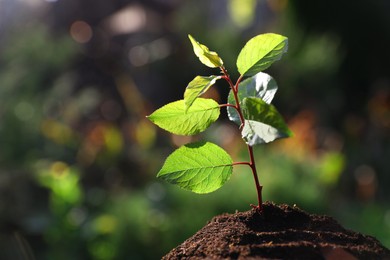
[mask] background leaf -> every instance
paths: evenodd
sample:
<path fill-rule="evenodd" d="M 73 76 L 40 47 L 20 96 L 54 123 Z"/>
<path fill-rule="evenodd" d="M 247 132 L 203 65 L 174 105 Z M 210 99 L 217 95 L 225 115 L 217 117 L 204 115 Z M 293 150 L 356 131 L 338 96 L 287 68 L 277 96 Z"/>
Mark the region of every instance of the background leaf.
<path fill-rule="evenodd" d="M 241 75 L 247 76 L 251 76 L 257 73 L 266 69 L 274 62 L 280 59 L 283 54 L 287 52 L 288 46 L 288 39 L 281 35 L 270 33 L 259 35 L 249 40 L 241 51 L 237 59 L 237 68 Z"/>
<path fill-rule="evenodd" d="M 196 142 L 198 143 L 187 144 L 174 151 L 166 160 L 162 168 L 159 172 L 157 176 L 172 184 L 176 184 L 182 188 L 197 193 L 208 193 L 216 190 L 222 186 L 231 176 L 233 168 L 233 161 L 226 151 L 214 144 L 209 142 Z"/>
<path fill-rule="evenodd" d="M 198 42 L 190 35 L 188 35 L 191 42 L 192 43 L 194 52 L 201 62 L 205 65 L 209 67 L 214 68 L 223 66 L 223 62 L 216 52 L 212 51 L 209 50 L 208 47 Z"/>
<path fill-rule="evenodd" d="M 255 75 L 243 81 L 239 84 L 238 93 L 239 100 L 243 101 L 242 100 L 247 97 L 255 97 L 260 98 L 266 102 L 266 103 L 270 104 L 276 92 L 278 87 L 275 80 L 269 75 L 262 72 L 260 72 Z M 236 110 L 231 107 L 227 107 L 227 110 L 229 119 L 239 125 L 241 124 L 239 116 Z M 231 90 L 228 97 L 228 103 L 233 105 L 237 104 L 235 102 L 234 95 Z"/>
<path fill-rule="evenodd" d="M 280 138 L 288 137 L 292 135 L 292 133 L 289 129 L 284 120 L 274 106 L 265 102 L 259 98 L 245 98 L 242 102 L 242 107 L 243 115 L 245 119 L 245 123 L 244 127 L 242 131 L 242 137 L 248 144 L 252 146 L 258 144 L 268 143 Z"/>
<path fill-rule="evenodd" d="M 147 117 L 154 123 L 160 127 L 172 133 L 180 135 L 193 135 L 202 132 L 218 119 L 220 112 L 219 104 L 215 101 L 211 99 L 198 98 L 194 101 L 192 106 L 187 110 L 183 99 L 181 100 L 170 103 L 160 108 Z"/>
<path fill-rule="evenodd" d="M 184 99 L 187 109 L 192 105 L 196 98 L 205 93 L 214 83 L 222 77 L 220 76 L 216 76 L 212 75 L 207 77 L 203 76 L 196 76 L 188 85 L 184 93 Z"/>

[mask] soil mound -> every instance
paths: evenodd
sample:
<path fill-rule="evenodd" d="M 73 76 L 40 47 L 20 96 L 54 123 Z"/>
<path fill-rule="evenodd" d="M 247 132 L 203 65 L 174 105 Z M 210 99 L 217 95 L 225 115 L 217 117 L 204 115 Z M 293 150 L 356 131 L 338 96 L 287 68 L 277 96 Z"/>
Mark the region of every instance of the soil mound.
<path fill-rule="evenodd" d="M 341 259 L 345 260 L 354 259 L 390 259 L 390 251 L 382 245 L 374 237 L 368 236 L 345 229 L 331 217 L 309 214 L 301 210 L 297 206 L 292 207 L 287 205 L 276 205 L 272 203 L 265 203 L 261 213 L 254 209 L 246 212 L 237 212 L 233 214 L 225 214 L 214 217 L 211 221 L 194 235 L 166 255 L 162 259 Z"/>

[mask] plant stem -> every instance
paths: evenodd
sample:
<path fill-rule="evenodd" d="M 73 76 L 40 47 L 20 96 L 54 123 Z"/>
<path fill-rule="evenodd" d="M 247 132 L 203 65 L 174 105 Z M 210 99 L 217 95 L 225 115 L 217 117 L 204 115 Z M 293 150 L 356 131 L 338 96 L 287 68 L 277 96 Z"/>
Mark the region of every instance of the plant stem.
<path fill-rule="evenodd" d="M 240 132 L 243 129 L 245 122 L 242 112 L 239 102 L 238 93 L 238 86 L 243 77 L 244 76 L 240 76 L 235 85 L 233 83 L 226 69 L 222 66 L 221 68 L 220 66 L 221 71 L 224 75 L 224 79 L 229 83 L 230 88 L 231 88 L 234 95 L 235 102 L 236 104 L 232 106 L 235 107 L 239 115 L 240 120 L 241 124 L 239 128 Z"/>
<path fill-rule="evenodd" d="M 258 209 L 261 211 L 262 209 L 262 188 L 263 188 L 259 181 L 257 173 L 257 171 L 254 158 L 253 147 L 249 145 L 247 145 L 249 154 L 250 156 L 250 162 L 249 166 L 251 167 L 252 171 L 256 186 L 258 201 L 258 205 L 256 206 L 251 206 Z"/>
<path fill-rule="evenodd" d="M 229 104 L 220 104 L 219 107 L 231 107 L 236 109 L 237 111 L 237 107 L 235 105 Z"/>
<path fill-rule="evenodd" d="M 233 93 L 235 101 L 235 105 L 230 104 L 226 104 L 222 105 L 225 106 L 234 107 L 237 111 L 238 112 L 241 124 L 239 128 L 241 132 L 245 124 L 245 120 L 240 106 L 238 94 L 238 90 L 239 84 L 243 78 L 242 74 L 234 85 L 226 69 L 222 66 L 221 68 L 220 66 L 221 71 L 224 75 L 224 79 L 228 82 L 231 89 Z M 248 151 L 250 158 L 250 162 L 237 162 L 233 164 L 237 165 L 240 164 L 244 164 L 250 166 L 254 179 L 256 187 L 257 194 L 258 200 L 258 204 L 257 206 L 253 205 L 251 205 L 252 207 L 257 209 L 261 211 L 262 209 L 262 184 L 261 186 L 258 178 L 256 166 L 254 158 L 253 147 L 248 144 L 247 145 Z"/>
<path fill-rule="evenodd" d="M 238 94 L 238 87 L 240 80 L 241 82 L 242 77 L 240 77 L 237 81 L 235 85 L 231 87 L 234 95 L 236 105 L 236 109 L 238 112 L 240 118 L 241 124 L 239 128 L 240 132 L 242 130 L 245 124 L 245 120 L 243 116 L 239 101 Z"/>
<path fill-rule="evenodd" d="M 251 165 L 250 162 L 233 162 L 233 165 L 246 165 L 250 166 Z"/>

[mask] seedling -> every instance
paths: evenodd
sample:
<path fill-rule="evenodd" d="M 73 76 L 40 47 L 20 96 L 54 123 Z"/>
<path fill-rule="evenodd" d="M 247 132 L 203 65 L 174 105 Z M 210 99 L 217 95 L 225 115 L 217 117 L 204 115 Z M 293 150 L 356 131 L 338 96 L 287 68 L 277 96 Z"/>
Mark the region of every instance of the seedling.
<path fill-rule="evenodd" d="M 204 65 L 213 68 L 219 68 L 221 74 L 208 76 L 196 76 L 188 85 L 185 90 L 183 99 L 168 104 L 158 109 L 147 118 L 160 127 L 174 134 L 181 135 L 194 135 L 204 131 L 219 118 L 221 108 L 226 107 L 229 119 L 238 125 L 243 139 L 247 145 L 249 156 L 249 161 L 239 162 L 234 162 L 228 153 L 217 145 L 210 142 L 200 142 L 190 143 L 182 146 L 169 155 L 157 176 L 184 189 L 200 194 L 213 192 L 221 187 L 230 177 L 233 171 L 233 165 L 248 165 L 252 171 L 257 191 L 258 205 L 252 207 L 262 210 L 262 187 L 258 178 L 254 157 L 253 146 L 271 142 L 277 139 L 291 136 L 292 134 L 282 117 L 271 102 L 277 90 L 277 85 L 274 79 L 262 71 L 270 67 L 272 63 L 280 59 L 288 48 L 288 38 L 277 34 L 269 33 L 259 35 L 248 41 L 239 54 L 237 60 L 237 66 L 240 76 L 234 84 L 221 59 L 216 52 L 212 51 L 189 35 L 195 54 Z M 219 80 L 226 80 L 231 90 L 226 104 L 218 104 L 215 100 L 200 97 Z"/>

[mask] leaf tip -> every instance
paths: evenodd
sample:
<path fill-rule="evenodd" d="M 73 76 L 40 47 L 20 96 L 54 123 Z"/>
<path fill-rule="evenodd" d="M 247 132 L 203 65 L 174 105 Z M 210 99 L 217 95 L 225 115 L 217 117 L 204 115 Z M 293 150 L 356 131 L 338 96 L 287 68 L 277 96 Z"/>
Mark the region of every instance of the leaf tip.
<path fill-rule="evenodd" d="M 156 177 L 158 178 L 161 178 L 162 177 L 161 170 L 157 173 Z"/>
<path fill-rule="evenodd" d="M 188 37 L 192 45 L 194 46 L 197 42 L 194 37 L 190 34 L 188 34 Z"/>
<path fill-rule="evenodd" d="M 151 114 L 144 117 L 151 121 L 153 122 L 153 114 Z"/>

